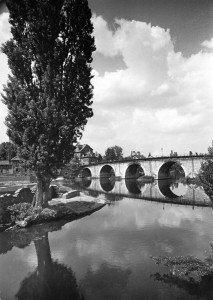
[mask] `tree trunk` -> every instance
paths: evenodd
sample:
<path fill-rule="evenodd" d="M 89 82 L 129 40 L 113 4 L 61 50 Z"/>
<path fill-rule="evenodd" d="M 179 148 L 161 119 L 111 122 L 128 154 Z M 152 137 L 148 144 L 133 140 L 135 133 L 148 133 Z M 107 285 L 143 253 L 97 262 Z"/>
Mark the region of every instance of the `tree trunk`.
<path fill-rule="evenodd" d="M 47 207 L 50 193 L 49 192 L 50 183 L 51 179 L 50 176 L 41 176 L 40 174 L 36 174 L 37 182 L 37 186 L 34 198 L 32 204 L 35 207 Z"/>
<path fill-rule="evenodd" d="M 45 273 L 45 269 L 47 270 L 48 268 L 52 263 L 51 253 L 49 243 L 48 237 L 48 233 L 44 233 L 46 234 L 42 237 L 42 239 L 35 240 L 34 242 L 36 250 L 37 257 L 38 263 L 38 270 L 40 274 Z"/>

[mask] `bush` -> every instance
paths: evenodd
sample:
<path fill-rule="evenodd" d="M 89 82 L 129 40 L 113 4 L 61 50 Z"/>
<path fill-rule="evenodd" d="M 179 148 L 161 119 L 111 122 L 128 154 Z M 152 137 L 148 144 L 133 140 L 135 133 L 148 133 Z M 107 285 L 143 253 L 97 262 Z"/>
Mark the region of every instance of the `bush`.
<path fill-rule="evenodd" d="M 32 217 L 37 215 L 41 213 L 42 209 L 43 208 L 36 208 L 32 207 L 32 205 L 28 203 L 19 203 L 8 207 L 9 213 L 10 211 L 12 221 L 19 221 L 23 220 L 28 217 Z"/>

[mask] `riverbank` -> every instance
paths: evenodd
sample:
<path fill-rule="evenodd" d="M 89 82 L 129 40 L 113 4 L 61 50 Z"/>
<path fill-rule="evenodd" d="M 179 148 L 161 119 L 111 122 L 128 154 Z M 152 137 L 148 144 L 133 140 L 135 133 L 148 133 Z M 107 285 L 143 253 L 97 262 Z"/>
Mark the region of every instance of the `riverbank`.
<path fill-rule="evenodd" d="M 96 200 L 83 194 L 78 191 L 74 191 L 71 189 L 60 186 L 52 186 L 51 189 L 50 201 L 48 203 L 48 207 L 44 208 L 35 208 L 31 207 L 32 200 L 35 192 L 35 188 L 31 186 L 32 187 L 27 187 L 21 188 L 15 191 L 10 191 L 6 188 L 7 193 L 1 194 L 0 197 L 0 231 L 11 230 L 28 227 L 35 224 L 40 224 L 55 221 L 62 219 L 68 222 L 75 219 L 88 215 L 102 208 L 106 203 L 102 201 Z"/>
<path fill-rule="evenodd" d="M 40 219 L 40 222 L 36 223 L 36 221 L 28 225 L 26 229 L 19 226 L 11 226 L 6 228 L 1 232 L 0 237 L 0 254 L 4 254 L 13 249 L 13 247 L 23 248 L 29 245 L 32 241 L 41 239 L 50 232 L 58 231 L 62 229 L 65 225 L 73 221 L 83 218 L 92 214 L 104 207 L 105 203 L 102 201 L 93 202 L 91 197 L 81 194 L 77 197 L 72 199 L 67 199 L 65 204 L 63 198 L 60 204 L 60 199 L 56 198 L 52 200 L 52 204 L 50 201 L 50 207 L 56 211 L 60 212 L 68 212 L 63 217 L 56 218 L 56 216 L 53 218 L 48 220 Z M 69 210 L 69 216 L 68 214 Z"/>
<path fill-rule="evenodd" d="M 91 214 L 105 206 L 105 203 L 101 202 L 97 202 L 85 201 L 76 199 L 71 201 L 62 202 L 57 199 L 57 204 L 49 205 L 49 207 L 45 208 L 37 213 L 36 212 L 28 216 L 22 220 L 17 220 L 11 224 L 12 228 L 8 227 L 11 229 L 18 228 L 24 228 L 36 224 L 40 224 L 54 221 L 62 219 L 69 221 L 83 217 Z"/>

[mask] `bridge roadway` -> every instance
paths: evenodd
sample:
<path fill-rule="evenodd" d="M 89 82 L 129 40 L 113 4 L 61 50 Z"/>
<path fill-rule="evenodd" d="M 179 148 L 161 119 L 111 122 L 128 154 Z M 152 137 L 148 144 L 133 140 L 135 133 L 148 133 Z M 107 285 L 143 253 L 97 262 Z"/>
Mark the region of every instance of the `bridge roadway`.
<path fill-rule="evenodd" d="M 115 161 L 102 162 L 102 163 L 86 165 L 81 168 L 80 177 L 104 178 L 108 178 L 114 176 L 117 178 L 138 178 L 142 174 L 146 176 L 151 176 L 155 179 L 164 179 L 170 177 L 170 170 L 173 164 L 177 163 L 182 168 L 184 172 L 186 177 L 194 178 L 198 173 L 200 169 L 203 160 L 205 156 L 203 155 L 199 155 L 195 156 L 188 156 L 166 157 L 156 157 L 140 159 L 135 159 Z"/>

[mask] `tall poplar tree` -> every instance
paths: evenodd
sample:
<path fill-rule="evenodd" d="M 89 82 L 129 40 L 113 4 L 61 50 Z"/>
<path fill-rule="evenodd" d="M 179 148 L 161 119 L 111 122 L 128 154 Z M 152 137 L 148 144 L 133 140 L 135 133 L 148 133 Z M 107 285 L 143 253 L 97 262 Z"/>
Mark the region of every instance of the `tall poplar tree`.
<path fill-rule="evenodd" d="M 92 53 L 95 49 L 92 33 L 91 13 L 87 0 L 8 0 L 7 4 L 10 14 L 9 21 L 11 25 L 12 38 L 3 45 L 1 49 L 8 57 L 8 63 L 11 70 L 7 83 L 4 87 L 2 99 L 8 108 L 8 114 L 6 118 L 7 132 L 12 142 L 18 147 L 20 157 L 27 161 L 28 167 L 35 172 L 37 180 L 37 190 L 35 196 L 35 205 L 43 207 L 47 205 L 49 187 L 51 179 L 55 176 L 56 170 L 71 159 L 77 140 L 81 135 L 88 118 L 92 117 L 93 113 L 91 108 L 93 92 L 93 87 L 91 83 L 91 71 Z"/>

